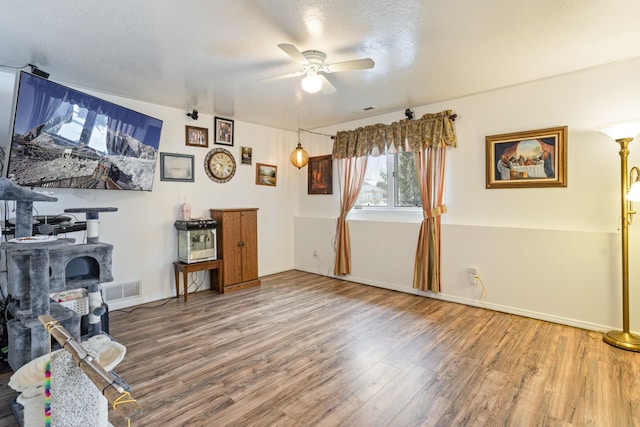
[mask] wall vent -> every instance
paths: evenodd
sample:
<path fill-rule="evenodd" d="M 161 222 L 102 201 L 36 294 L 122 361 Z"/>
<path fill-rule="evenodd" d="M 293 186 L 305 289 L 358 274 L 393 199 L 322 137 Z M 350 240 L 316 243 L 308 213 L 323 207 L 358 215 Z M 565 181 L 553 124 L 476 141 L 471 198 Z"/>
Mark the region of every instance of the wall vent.
<path fill-rule="evenodd" d="M 141 296 L 141 288 L 142 284 L 141 279 L 137 281 L 127 282 L 115 284 L 102 284 L 102 297 L 104 302 L 108 303 L 125 299 L 139 297 Z"/>

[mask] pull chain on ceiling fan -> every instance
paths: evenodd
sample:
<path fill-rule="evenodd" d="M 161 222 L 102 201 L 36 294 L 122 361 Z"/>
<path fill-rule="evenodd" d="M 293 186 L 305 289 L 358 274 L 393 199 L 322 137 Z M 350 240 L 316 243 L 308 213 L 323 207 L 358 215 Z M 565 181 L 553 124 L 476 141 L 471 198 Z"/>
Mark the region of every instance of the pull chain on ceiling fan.
<path fill-rule="evenodd" d="M 333 64 L 325 64 L 326 57 L 325 53 L 317 50 L 308 50 L 301 52 L 292 44 L 281 43 L 277 46 L 303 67 L 302 71 L 261 79 L 263 81 L 273 81 L 296 77 L 305 75 L 301 82 L 303 90 L 310 93 L 315 93 L 322 90 L 324 94 L 331 94 L 337 91 L 331 82 L 323 74 L 373 68 L 375 64 L 372 59 L 366 58 L 335 63 Z"/>

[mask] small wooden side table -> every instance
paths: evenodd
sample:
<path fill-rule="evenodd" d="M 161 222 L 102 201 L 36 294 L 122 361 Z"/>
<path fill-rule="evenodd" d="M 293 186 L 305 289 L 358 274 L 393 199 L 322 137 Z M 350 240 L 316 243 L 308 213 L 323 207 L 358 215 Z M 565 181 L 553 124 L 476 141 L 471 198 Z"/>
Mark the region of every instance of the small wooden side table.
<path fill-rule="evenodd" d="M 210 278 L 210 285 L 212 290 L 215 289 L 221 294 L 223 279 L 223 260 L 220 259 L 206 261 L 193 263 L 185 263 L 177 261 L 173 263 L 174 269 L 176 292 L 176 297 L 179 298 L 179 286 L 180 282 L 178 273 L 183 272 L 184 301 L 187 302 L 188 288 L 188 274 L 194 272 L 206 270 L 209 270 Z M 217 277 L 212 271 L 217 269 Z"/>

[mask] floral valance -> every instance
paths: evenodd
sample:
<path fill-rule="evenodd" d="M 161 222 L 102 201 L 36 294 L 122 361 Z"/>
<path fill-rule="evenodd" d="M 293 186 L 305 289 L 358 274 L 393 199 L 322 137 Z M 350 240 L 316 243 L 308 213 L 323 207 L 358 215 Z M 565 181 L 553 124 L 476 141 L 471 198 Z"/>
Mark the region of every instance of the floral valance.
<path fill-rule="evenodd" d="M 453 123 L 452 110 L 447 110 L 439 113 L 425 114 L 420 119 L 410 120 L 405 119 L 388 125 L 378 124 L 362 127 L 355 130 L 338 132 L 334 141 L 332 157 L 337 159 L 366 156 L 379 156 L 387 152 L 391 153 L 421 150 L 428 148 L 443 147 L 456 147 L 456 138 Z"/>

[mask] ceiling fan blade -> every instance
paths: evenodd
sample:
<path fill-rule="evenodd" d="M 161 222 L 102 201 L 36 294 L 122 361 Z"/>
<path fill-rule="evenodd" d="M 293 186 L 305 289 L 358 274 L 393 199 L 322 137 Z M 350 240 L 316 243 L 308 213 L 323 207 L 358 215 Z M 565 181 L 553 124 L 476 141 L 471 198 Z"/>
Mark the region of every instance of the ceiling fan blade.
<path fill-rule="evenodd" d="M 257 80 L 260 81 L 277 81 L 300 76 L 304 74 L 304 72 L 300 71 L 299 72 L 295 72 L 282 75 L 275 76 L 259 79 Z"/>
<path fill-rule="evenodd" d="M 308 64 L 307 60 L 302 54 L 295 46 L 291 44 L 282 43 L 277 46 L 282 50 L 288 55 L 295 61 L 302 64 Z"/>
<path fill-rule="evenodd" d="M 318 74 L 322 82 L 322 90 L 323 94 L 327 95 L 335 93 L 337 90 L 330 82 L 326 77 L 320 74 Z"/>
<path fill-rule="evenodd" d="M 371 58 L 362 58 L 364 59 L 353 60 L 335 63 L 327 65 L 324 67 L 323 71 L 330 73 L 346 71 L 364 69 L 369 69 L 374 67 L 375 63 Z"/>

